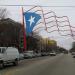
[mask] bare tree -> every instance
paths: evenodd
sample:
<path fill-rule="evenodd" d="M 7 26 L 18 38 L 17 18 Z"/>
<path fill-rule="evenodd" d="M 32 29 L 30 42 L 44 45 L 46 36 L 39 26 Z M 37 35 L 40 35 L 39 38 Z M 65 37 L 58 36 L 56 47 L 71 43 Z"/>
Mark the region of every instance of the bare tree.
<path fill-rule="evenodd" d="M 5 8 L 0 8 L 0 20 L 3 19 L 5 19 L 7 16 L 7 9 Z"/>

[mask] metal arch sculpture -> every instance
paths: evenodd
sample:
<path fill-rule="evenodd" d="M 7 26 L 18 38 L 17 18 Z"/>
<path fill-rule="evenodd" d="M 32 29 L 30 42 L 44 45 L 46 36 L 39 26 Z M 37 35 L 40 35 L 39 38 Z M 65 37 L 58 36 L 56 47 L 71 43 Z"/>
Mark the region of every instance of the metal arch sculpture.
<path fill-rule="evenodd" d="M 39 25 L 39 24 L 44 24 L 44 27 L 43 26 L 39 27 L 33 30 L 34 32 L 36 32 L 36 30 L 38 30 L 42 28 L 47 31 L 48 33 L 56 32 L 57 31 L 61 36 L 67 36 L 70 35 L 70 36 L 74 37 L 75 35 L 72 33 L 75 32 L 75 31 L 72 30 L 72 28 L 75 28 L 75 27 L 71 26 L 68 16 L 61 16 L 61 17 L 56 16 L 56 13 L 54 11 L 50 11 L 50 12 L 44 13 L 43 8 L 41 6 L 35 6 L 31 8 L 25 12 L 31 11 L 33 9 L 37 7 L 40 7 L 40 9 L 39 10 L 33 11 L 37 13 L 38 11 L 40 11 L 42 14 L 39 14 L 42 15 L 43 18 L 42 19 L 43 19 L 43 22 L 40 22 L 37 25 Z M 70 31 L 71 32 L 71 34 L 70 33 L 69 34 L 63 35 L 61 34 L 61 32 Z M 53 30 L 53 31 L 48 31 L 48 27 L 50 30 L 51 28 L 56 26 L 57 27 L 57 30 Z M 70 29 L 69 30 L 61 30 L 60 27 L 69 27 Z M 55 19 L 55 21 L 54 20 L 46 22 L 47 19 L 49 19 L 53 17 Z M 65 25 L 61 26 L 58 23 L 65 23 L 65 22 L 69 23 L 67 25 L 65 24 Z M 63 18 L 65 17 L 68 20 L 60 21 L 58 19 L 60 19 L 60 18 L 62 19 Z M 52 13 L 53 14 L 53 16 L 44 17 L 48 14 Z M 55 25 L 52 25 L 52 26 L 47 26 L 49 24 L 53 22 L 55 22 Z M 57 19 L 57 18 L 59 18 Z M 60 31 L 62 31 L 60 32 Z"/>

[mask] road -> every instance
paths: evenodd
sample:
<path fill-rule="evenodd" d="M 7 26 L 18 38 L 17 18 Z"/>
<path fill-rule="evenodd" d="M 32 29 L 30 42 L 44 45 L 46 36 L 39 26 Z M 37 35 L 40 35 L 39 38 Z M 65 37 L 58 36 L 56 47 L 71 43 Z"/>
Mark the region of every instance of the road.
<path fill-rule="evenodd" d="M 17 67 L 13 66 L 9 66 L 2 70 L 0 70 L 0 75 L 75 75 L 75 58 L 71 58 L 73 57 L 69 54 L 60 54 L 56 56 L 51 56 L 53 57 L 49 56 L 36 58 L 31 59 L 27 59 L 20 61 L 19 65 Z"/>

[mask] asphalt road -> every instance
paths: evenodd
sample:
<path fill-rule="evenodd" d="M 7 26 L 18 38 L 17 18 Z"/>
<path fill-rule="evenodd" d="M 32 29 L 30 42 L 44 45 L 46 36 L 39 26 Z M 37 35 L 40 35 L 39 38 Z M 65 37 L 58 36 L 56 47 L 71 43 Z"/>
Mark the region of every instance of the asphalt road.
<path fill-rule="evenodd" d="M 20 61 L 19 65 L 17 67 L 13 66 L 9 66 L 2 70 L 0 70 L 0 75 L 75 75 L 75 58 L 71 58 L 73 57 L 69 54 L 59 54 L 59 55 L 51 57 L 51 56 L 42 57 L 30 59 L 28 59 Z"/>

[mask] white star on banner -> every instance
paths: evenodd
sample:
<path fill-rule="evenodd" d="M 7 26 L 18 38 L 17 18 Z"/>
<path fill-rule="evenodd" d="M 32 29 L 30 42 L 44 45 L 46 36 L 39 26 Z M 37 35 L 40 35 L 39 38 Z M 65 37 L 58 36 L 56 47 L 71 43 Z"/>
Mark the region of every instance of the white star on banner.
<path fill-rule="evenodd" d="M 29 20 L 27 20 L 31 23 L 30 24 L 31 27 L 32 23 L 35 23 L 34 19 L 36 18 L 31 16 Z"/>

